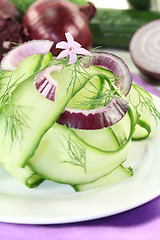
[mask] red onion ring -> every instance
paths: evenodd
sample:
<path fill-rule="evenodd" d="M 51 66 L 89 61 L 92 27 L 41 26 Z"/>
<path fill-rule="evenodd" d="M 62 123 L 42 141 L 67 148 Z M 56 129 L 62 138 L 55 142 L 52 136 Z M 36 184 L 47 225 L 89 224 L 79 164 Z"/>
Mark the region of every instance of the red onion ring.
<path fill-rule="evenodd" d="M 53 44 L 53 42 L 48 40 L 32 40 L 15 47 L 4 56 L 1 62 L 1 67 L 0 65 L 1 70 L 12 71 L 18 68 L 19 63 L 25 58 L 31 55 L 40 54 L 47 54 L 50 50 Z"/>
<path fill-rule="evenodd" d="M 115 84 L 118 88 L 119 86 L 121 91 L 125 96 L 129 93 L 132 83 L 132 78 L 128 67 L 123 60 L 119 57 L 113 54 L 106 52 L 95 52 L 97 53 L 93 53 L 93 56 L 90 62 L 90 65 L 100 66 L 104 68 L 106 68 L 113 72 L 114 75 L 116 76 L 117 80 Z"/>
<path fill-rule="evenodd" d="M 36 88 L 42 95 L 50 100 L 54 101 L 55 100 L 55 96 L 57 84 L 57 80 L 56 82 L 51 76 L 51 73 L 55 71 L 60 71 L 62 70 L 62 66 L 60 65 L 53 65 L 39 72 L 35 77 L 34 83 L 35 83 Z"/>
<path fill-rule="evenodd" d="M 78 109 L 66 108 L 64 114 L 63 112 L 56 122 L 62 125 L 70 126 L 71 128 L 86 129 L 98 129 L 105 128 L 109 127 L 113 125 L 117 122 L 121 120 L 128 110 L 128 102 L 125 100 L 116 96 L 115 96 L 108 105 L 97 109 L 86 110 Z M 51 72 L 56 71 L 61 71 L 62 66 L 58 65 L 52 65 L 52 66 L 40 72 L 36 76 L 35 81 L 35 85 L 38 91 L 45 97 L 53 101 L 54 102 L 57 83 L 51 76 Z M 117 73 L 120 68 L 118 64 L 117 65 L 113 59 L 117 58 L 114 55 L 111 59 L 111 53 L 108 58 L 110 62 L 107 66 L 113 69 Z M 96 54 L 95 59 L 93 56 L 93 65 L 101 66 L 104 61 L 104 53 L 102 57 Z M 131 77 L 128 83 L 131 84 Z M 119 61 L 122 65 L 123 67 L 123 62 Z M 129 77 L 130 77 L 130 73 L 128 71 Z M 122 86 L 121 83 L 120 81 L 119 85 Z M 124 80 L 125 78 L 127 76 L 124 76 Z M 122 85 L 125 87 L 125 84 Z M 128 87 L 127 90 L 128 92 Z"/>
<path fill-rule="evenodd" d="M 94 130 L 98 129 L 105 128 L 112 126 L 116 123 L 121 120 L 128 110 L 128 102 L 122 98 L 114 97 L 108 105 L 97 109 L 85 110 L 66 108 L 64 113 L 62 113 L 57 121 L 58 124 L 69 126 L 72 128 L 90 130 Z"/>
<path fill-rule="evenodd" d="M 141 72 L 145 75 L 149 77 L 156 78 L 154 79 L 160 80 L 160 20 L 154 20 L 144 25 L 137 30 L 133 36 L 130 42 L 129 49 L 131 57 L 134 63 L 140 71 Z"/>

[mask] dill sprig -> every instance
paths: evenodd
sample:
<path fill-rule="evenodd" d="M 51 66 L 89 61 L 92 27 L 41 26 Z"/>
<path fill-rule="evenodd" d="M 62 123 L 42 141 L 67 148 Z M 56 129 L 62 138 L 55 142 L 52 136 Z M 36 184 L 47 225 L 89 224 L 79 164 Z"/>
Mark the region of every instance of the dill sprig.
<path fill-rule="evenodd" d="M 81 86 L 81 76 L 83 79 L 87 79 L 89 84 L 91 84 L 93 88 L 95 88 L 96 92 L 92 94 L 92 97 L 84 96 L 84 100 L 85 98 L 86 100 L 79 102 L 73 105 L 77 108 L 78 107 L 84 109 L 93 109 L 97 107 L 105 106 L 111 101 L 115 94 L 117 94 L 120 89 L 120 85 L 117 89 L 116 84 L 124 76 L 117 78 L 119 77 L 110 77 L 110 79 L 107 75 L 103 74 L 99 74 L 99 71 L 95 72 L 97 73 L 91 74 L 88 70 L 88 69 L 91 65 L 95 65 L 92 63 L 93 59 L 92 56 L 83 56 L 77 55 L 77 60 L 73 66 L 74 67 L 67 70 L 72 71 L 72 72 L 70 81 L 67 88 L 67 91 L 71 90 L 73 94 L 76 85 L 78 82 Z M 110 88 L 102 92 L 102 89 L 97 89 L 92 82 L 92 78 L 97 77 L 95 76 L 99 77 L 102 82 L 107 81 Z M 62 65 L 63 67 L 62 69 L 66 68 L 70 66 L 68 63 L 69 61 L 69 57 L 66 57 L 66 58 L 55 60 L 49 63 L 52 65 Z M 94 52 L 94 48 L 92 51 Z"/>
<path fill-rule="evenodd" d="M 2 83 L 1 85 L 4 89 L 1 91 L 3 92 L 1 96 L 0 97 L 0 103 L 1 113 L 4 114 L 5 120 L 5 132 L 4 136 L 5 138 L 7 134 L 10 134 L 11 142 L 12 142 L 16 139 L 22 140 L 23 136 L 23 128 L 25 127 L 29 127 L 28 124 L 29 117 L 25 114 L 24 109 L 25 107 L 21 105 L 17 104 L 14 103 L 11 99 L 11 94 L 16 86 L 18 86 L 19 82 L 19 81 L 22 76 L 14 81 L 15 82 L 11 83 L 12 79 L 12 75 L 8 77 L 8 82 L 6 83 Z"/>
<path fill-rule="evenodd" d="M 97 90 L 97 86 L 96 88 L 90 79 L 88 83 L 92 85 L 94 88 L 94 90 L 92 90 L 88 88 L 85 86 L 86 93 L 83 96 L 83 100 L 81 101 L 75 102 L 73 106 L 72 107 L 83 109 L 95 109 L 101 107 L 107 106 L 114 97 L 121 97 L 120 93 L 119 92 L 119 88 L 113 85 L 112 79 L 111 79 L 107 76 L 102 74 L 98 74 L 96 75 L 100 80 L 100 86 Z M 106 82 L 108 83 L 108 87 L 107 88 Z M 87 93 L 88 91 L 88 95 Z"/>
<path fill-rule="evenodd" d="M 7 76 L 3 76 L 3 74 L 1 74 L 0 79 L 0 92 L 2 89 L 2 92 L 0 98 L 0 107 L 8 100 L 11 94 L 11 93 L 15 87 L 19 84 L 19 80 L 24 76 L 24 74 L 22 75 L 18 78 L 12 83 L 12 73 L 9 77 L 9 75 Z M 6 80 L 6 83 L 2 83 L 3 80 Z"/>
<path fill-rule="evenodd" d="M 2 70 L 0 73 L 0 103 L 1 113 L 4 114 L 5 122 L 5 132 L 4 137 L 6 137 L 6 134 L 10 134 L 11 139 L 11 143 L 12 142 L 16 139 L 22 140 L 23 136 L 23 132 L 24 128 L 28 128 L 29 126 L 28 124 L 29 118 L 25 112 L 25 109 L 29 107 L 25 106 L 24 106 L 14 103 L 11 98 L 12 93 L 17 86 L 24 80 L 25 73 L 15 79 L 14 73 L 8 73 Z M 34 69 L 30 76 L 31 76 L 40 71 L 43 60 L 45 56 L 46 55 L 40 55 L 40 56 L 39 60 L 34 68 Z"/>
<path fill-rule="evenodd" d="M 57 59 L 50 62 L 47 66 L 56 65 L 62 65 L 62 71 L 64 68 L 70 68 L 68 69 L 68 70 L 72 72 L 71 77 L 71 79 L 69 83 L 67 89 L 67 93 L 71 88 L 71 92 L 73 93 L 76 85 L 78 82 L 81 86 L 81 82 L 80 77 L 86 78 L 88 79 L 92 77 L 92 75 L 88 72 L 84 66 L 84 62 L 86 67 L 90 67 L 88 66 L 90 65 L 92 56 L 84 56 L 78 55 L 77 58 L 77 60 L 73 66 L 73 69 L 71 69 L 69 63 L 68 65 L 69 59 L 69 57 L 68 57 L 61 59 Z"/>
<path fill-rule="evenodd" d="M 144 108 L 149 111 L 149 113 L 155 120 L 157 125 L 160 118 L 160 113 L 156 107 L 152 100 L 142 94 L 138 89 L 134 83 L 134 87 L 138 94 L 138 103 L 135 105 L 131 100 L 130 102 L 134 108 L 136 112 L 138 119 L 140 118 L 141 114 L 139 112 L 139 107 L 141 111 L 144 111 Z"/>
<path fill-rule="evenodd" d="M 107 106 L 113 98 L 117 92 L 117 90 L 113 90 L 107 89 L 103 92 L 98 92 L 98 94 L 97 94 L 93 92 L 93 96 L 91 97 L 84 96 L 84 100 L 85 99 L 87 100 L 80 101 L 76 103 L 75 104 L 73 107 L 75 106 L 76 108 L 85 109 L 94 109 L 102 107 Z"/>
<path fill-rule="evenodd" d="M 25 113 L 24 110 L 24 106 L 20 105 L 17 105 L 13 103 L 9 100 L 4 104 L 3 105 L 1 109 L 3 114 L 4 114 L 5 120 L 5 132 L 4 137 L 9 133 L 11 138 L 11 142 L 12 142 L 16 139 L 22 140 L 23 138 L 23 127 L 28 128 L 29 128 L 28 122 L 29 118 Z"/>
<path fill-rule="evenodd" d="M 65 145 L 64 143 L 64 149 L 65 149 L 68 156 L 69 156 L 70 160 L 67 161 L 67 160 L 63 162 L 71 164 L 75 166 L 78 166 L 83 168 L 85 173 L 86 173 L 86 151 L 84 147 L 78 142 L 76 141 L 72 138 L 71 137 L 71 132 L 69 132 L 68 136 L 64 136 L 66 143 Z"/>
<path fill-rule="evenodd" d="M 87 77 L 88 79 L 92 77 L 91 76 L 87 70 L 83 67 L 83 62 L 84 60 L 89 58 L 89 56 L 86 56 L 82 57 L 78 57 L 78 58 L 75 64 L 74 65 L 74 69 L 70 71 L 72 71 L 72 77 L 67 89 L 67 92 L 71 87 L 72 91 L 72 94 L 75 88 L 76 83 L 77 83 L 78 81 L 81 86 L 81 82 L 80 77 L 82 77 L 86 79 Z"/>

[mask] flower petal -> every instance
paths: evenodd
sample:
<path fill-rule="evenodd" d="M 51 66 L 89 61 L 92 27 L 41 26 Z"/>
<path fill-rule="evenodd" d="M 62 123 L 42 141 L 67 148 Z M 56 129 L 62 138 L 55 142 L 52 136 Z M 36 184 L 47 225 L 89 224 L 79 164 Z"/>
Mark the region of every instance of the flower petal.
<path fill-rule="evenodd" d="M 75 52 L 71 52 L 70 54 L 69 63 L 67 64 L 74 64 L 77 60 L 77 56 Z"/>
<path fill-rule="evenodd" d="M 92 56 L 91 52 L 83 48 L 76 48 L 75 51 L 76 54 L 87 55 Z"/>
<path fill-rule="evenodd" d="M 68 43 L 64 41 L 62 41 L 56 44 L 56 48 L 64 49 L 68 49 Z"/>
<path fill-rule="evenodd" d="M 75 48 L 80 48 L 82 45 L 75 41 L 74 40 L 74 44 Z"/>
<path fill-rule="evenodd" d="M 67 48 L 66 50 L 63 50 L 57 57 L 57 59 L 61 59 L 64 58 L 70 54 L 70 52 Z"/>
<path fill-rule="evenodd" d="M 74 42 L 73 36 L 68 32 L 66 33 L 65 34 L 66 38 L 69 45 L 72 46 L 73 46 Z"/>

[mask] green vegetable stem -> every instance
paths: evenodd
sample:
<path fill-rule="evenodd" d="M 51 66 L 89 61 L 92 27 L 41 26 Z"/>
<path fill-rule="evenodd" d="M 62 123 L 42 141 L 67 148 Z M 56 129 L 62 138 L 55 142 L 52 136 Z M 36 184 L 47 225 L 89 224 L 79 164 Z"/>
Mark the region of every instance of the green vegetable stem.
<path fill-rule="evenodd" d="M 9 0 L 14 3 L 21 13 L 23 16 L 27 10 L 31 4 L 32 4 L 37 0 Z M 82 5 L 80 6 L 86 5 L 87 1 L 88 0 L 67 0 L 74 3 L 78 5 Z"/>

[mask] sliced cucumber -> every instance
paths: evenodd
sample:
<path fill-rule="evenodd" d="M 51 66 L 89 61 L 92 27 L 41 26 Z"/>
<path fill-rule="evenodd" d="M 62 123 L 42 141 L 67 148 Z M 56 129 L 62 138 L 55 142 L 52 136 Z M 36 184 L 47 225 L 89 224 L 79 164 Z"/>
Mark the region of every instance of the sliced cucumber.
<path fill-rule="evenodd" d="M 78 136 L 88 144 L 96 148 L 106 151 L 114 151 L 118 149 L 120 145 L 121 145 L 125 142 L 128 137 L 130 133 L 130 120 L 128 114 L 126 114 L 126 115 L 122 120 L 118 122 L 111 128 L 106 128 L 95 130 L 89 130 L 73 129 L 73 130 L 76 134 Z M 99 77 L 95 77 L 85 85 L 85 87 L 80 90 L 71 100 L 67 106 L 74 108 L 87 109 L 92 107 L 92 105 L 88 104 L 88 105 L 84 103 L 88 101 L 91 102 L 89 100 L 96 96 L 101 92 L 103 93 L 104 88 L 109 87 L 107 82 L 106 81 L 102 81 Z M 101 71 L 101 74 L 105 74 L 109 78 L 114 78 L 113 74 L 111 71 L 102 69 L 101 67 L 96 67 L 97 71 Z"/>
<path fill-rule="evenodd" d="M 26 79 L 35 72 L 45 67 L 52 59 L 52 54 L 48 53 L 50 54 L 48 54 L 44 56 L 40 55 L 36 55 L 30 56 L 24 59 L 19 65 L 18 69 L 12 72 L 4 71 L 1 72 L 1 74 L 0 79 L 1 77 L 0 86 L 0 93 L 2 97 L 4 94 L 4 98 L 0 101 L 2 106 L 1 111 L 0 111 L 3 116 L 4 111 L 7 117 L 7 111 L 9 112 L 9 106 L 7 110 L 5 105 L 2 105 L 7 99 L 11 94 L 14 90 L 18 84 Z M 11 164 L 11 168 L 10 170 L 10 165 L 8 165 L 7 170 L 12 173 L 13 176 L 30 188 L 32 188 L 38 186 L 44 179 L 37 175 L 32 171 L 28 167 L 22 168 L 18 166 L 14 168 L 13 169 Z M 2 126 L 1 124 L 1 129 L 6 129 L 6 124 L 10 125 L 10 124 L 7 119 L 2 117 L 5 121 L 1 120 Z M 3 144 L 1 144 L 1 146 L 4 151 L 7 147 L 3 148 Z M 1 134 L 4 138 L 5 140 L 5 134 Z M 8 152 L 11 147 L 10 146 L 12 145 L 8 146 Z M 5 168 L 3 163 L 2 165 L 4 169 Z M 15 129 L 11 130 L 15 131 Z M 12 109 L 14 112 L 15 110 Z M 12 127 L 14 126 L 9 126 Z"/>
<path fill-rule="evenodd" d="M 43 178 L 55 181 L 56 182 L 71 184 L 71 185 L 87 183 L 93 181 L 106 174 L 112 171 L 125 161 L 127 156 L 129 144 L 134 128 L 132 124 L 132 115 L 130 118 L 129 130 L 130 128 L 130 135 L 124 144 L 115 151 L 103 151 L 88 144 L 83 140 L 76 135 L 71 129 L 61 125 L 55 124 L 53 128 L 49 130 L 47 134 L 43 138 L 37 150 L 34 155 L 29 161 L 28 163 L 32 170 Z M 86 133 L 85 141 L 88 136 L 87 131 L 85 131 L 83 137 Z M 115 136 L 112 135 L 114 143 L 115 140 Z M 99 135 L 99 141 L 101 141 L 101 135 Z M 109 137 L 108 141 L 112 141 Z"/>
<path fill-rule="evenodd" d="M 72 71 L 73 66 L 69 66 L 60 72 L 51 73 L 54 75 L 54 79 L 58 82 L 56 90 L 56 94 L 54 102 L 47 99 L 40 94 L 36 89 L 34 85 L 34 74 L 27 79 L 20 83 L 12 93 L 10 98 L 8 102 L 6 102 L 0 110 L 0 124 L 1 128 L 0 143 L 0 160 L 3 164 L 4 168 L 18 179 L 21 179 L 21 171 L 24 171 L 25 164 L 34 153 L 38 146 L 42 137 L 47 131 L 52 126 L 64 109 L 74 94 L 82 88 L 92 76 L 96 75 L 97 71 L 92 68 L 89 72 L 88 78 L 83 78 L 82 75 L 78 76 L 79 81 L 75 82 L 74 89 L 72 87 L 68 89 L 68 87 L 72 78 Z M 14 123 L 8 124 L 8 118 L 6 121 L 6 116 L 11 112 L 13 105 L 20 108 L 22 116 L 29 116 L 24 120 L 26 120 L 28 127 L 25 124 L 20 126 L 20 128 L 14 128 Z M 16 137 L 12 138 L 12 134 L 16 135 Z M 16 176 L 15 173 L 15 168 L 16 170 Z"/>
<path fill-rule="evenodd" d="M 20 62 L 18 69 L 12 72 L 4 71 L 1 72 L 0 79 L 0 95 L 2 96 L 4 93 L 6 96 L 7 92 L 9 94 L 7 96 L 11 94 L 18 84 L 25 80 L 26 79 L 34 73 L 39 70 L 45 67 L 52 59 L 53 58 L 51 53 L 48 53 L 48 54 L 44 56 L 42 55 L 33 55 L 26 58 Z"/>
<path fill-rule="evenodd" d="M 73 184 L 83 184 L 94 180 L 112 171 L 122 163 L 126 158 L 128 150 L 128 145 L 132 136 L 134 127 L 131 114 L 127 113 L 125 117 L 111 128 L 96 130 L 88 130 L 72 129 L 56 124 L 47 133 L 43 138 L 34 156 L 30 159 L 28 163 L 32 170 L 44 178 L 60 183 Z M 99 78 L 93 78 L 92 82 L 88 82 L 83 89 L 82 89 L 75 95 L 74 100 L 69 102 L 71 108 L 75 101 L 79 102 L 84 100 L 88 92 L 91 96 L 103 88 Z M 95 67 L 99 71 L 102 69 Z M 105 73 L 109 71 L 104 71 Z"/>
<path fill-rule="evenodd" d="M 73 129 L 77 136 L 83 140 L 88 144 L 94 147 L 104 151 L 114 151 L 118 149 L 119 147 L 123 145 L 128 138 L 130 133 L 130 118 L 128 114 L 126 114 L 121 121 L 117 122 L 116 124 L 109 128 L 105 128 L 96 130 L 89 130 Z"/>
<path fill-rule="evenodd" d="M 132 176 L 133 174 L 132 170 L 129 168 L 125 168 L 124 166 L 120 165 L 120 166 L 108 174 L 104 176 L 101 177 L 95 181 L 92 182 L 87 184 L 75 185 L 71 186 L 75 189 L 74 190 L 78 192 L 88 190 L 95 188 L 97 188 L 103 186 L 114 184 L 124 180 Z"/>
<path fill-rule="evenodd" d="M 144 98 L 152 102 L 153 101 L 151 95 L 142 88 L 139 86 L 133 83 L 129 94 L 128 97 L 127 97 L 130 103 L 130 106 L 134 114 L 135 123 L 136 123 L 135 131 L 132 138 L 134 140 L 139 140 L 148 137 L 151 132 L 152 128 L 152 117 L 148 108 L 147 109 L 144 103 Z"/>
<path fill-rule="evenodd" d="M 126 160 L 129 146 L 135 128 L 135 124 L 149 134 L 149 130 L 150 122 L 145 125 L 143 123 L 147 115 L 144 114 L 144 110 L 140 107 L 138 112 L 142 115 L 137 119 L 136 108 L 131 104 L 132 112 L 130 108 L 125 117 L 111 128 L 91 131 L 83 130 L 74 130 L 58 124 L 54 124 L 69 102 L 72 107 L 74 96 L 74 100 L 82 100 L 86 94 L 90 85 L 88 94 L 91 96 L 95 88 L 97 92 L 104 87 L 100 79 L 94 76 L 100 73 L 102 69 L 98 67 L 92 67 L 88 70 L 89 74 L 87 79 L 80 74 L 79 79 L 75 84 L 74 89 L 72 87 L 68 89 L 69 84 L 71 83 L 73 66 L 69 66 L 60 72 L 52 72 L 54 78 L 58 83 L 56 91 L 55 101 L 53 102 L 43 97 L 36 89 L 34 85 L 34 74 L 19 84 L 12 93 L 9 99 L 0 110 L 0 124 L 1 128 L 0 143 L 0 160 L 3 166 L 10 174 L 30 187 L 36 186 L 44 179 L 48 179 L 56 182 L 74 185 L 78 185 L 77 188 L 81 189 L 81 185 L 85 184 L 84 188 L 96 186 L 122 179 L 131 175 L 120 165 Z M 20 128 L 20 132 L 15 133 L 9 126 L 6 120 L 6 114 L 11 112 L 12 105 L 21 106 L 22 115 L 28 116 L 26 126 L 25 124 Z M 138 98 L 137 91 L 133 85 L 131 94 L 128 99 L 135 104 Z M 139 130 L 135 130 L 134 136 L 140 138 L 144 137 L 144 133 L 140 132 Z M 103 74 L 108 74 L 112 78 L 113 74 L 109 71 L 103 69 Z M 11 134 L 15 134 L 16 137 L 13 140 Z M 88 82 L 91 78 L 94 85 Z M 106 175 L 105 179 L 100 180 L 101 177 Z M 37 64 L 38 67 L 40 57 Z M 85 86 L 84 90 L 80 90 Z"/>
<path fill-rule="evenodd" d="M 151 128 L 152 130 L 150 123 L 148 123 L 148 119 L 146 119 L 146 121 L 139 120 L 135 128 L 135 131 L 133 135 L 132 140 L 139 140 L 147 138 L 150 134 L 151 132 Z M 150 116 L 149 117 L 150 119 Z"/>

